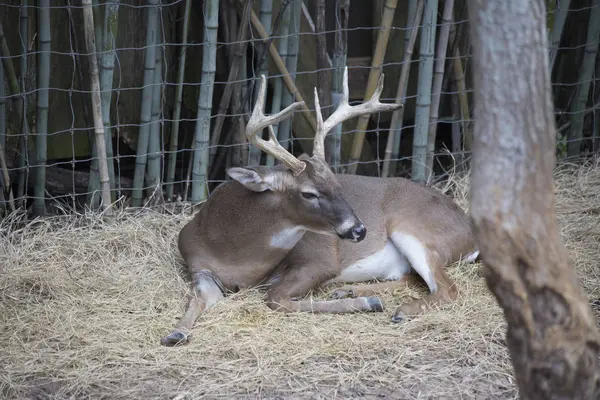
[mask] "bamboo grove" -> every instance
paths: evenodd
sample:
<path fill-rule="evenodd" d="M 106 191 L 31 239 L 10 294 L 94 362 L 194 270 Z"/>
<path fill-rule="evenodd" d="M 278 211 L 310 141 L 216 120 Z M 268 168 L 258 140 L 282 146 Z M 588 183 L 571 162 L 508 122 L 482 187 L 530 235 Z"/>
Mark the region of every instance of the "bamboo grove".
<path fill-rule="evenodd" d="M 387 176 L 407 175 L 420 182 L 442 179 L 446 169 L 469 165 L 472 102 L 469 66 L 468 14 L 465 0 L 381 0 L 372 2 L 372 17 L 360 15 L 365 6 L 349 0 L 229 0 L 179 1 L 60 0 L 5 0 L 0 6 L 0 203 L 5 212 L 27 209 L 42 216 L 53 199 L 68 205 L 110 212 L 118 202 L 137 207 L 164 201 L 203 201 L 214 186 L 225 178 L 224 169 L 236 165 L 274 165 L 276 161 L 246 142 L 244 127 L 255 100 L 260 75 L 267 76 L 269 84 L 267 113 L 276 113 L 295 101 L 307 101 L 294 117 L 273 128 L 281 144 L 295 153 L 309 152 L 316 125 L 312 105 L 313 87 L 317 87 L 325 119 L 341 98 L 343 68 L 348 64 L 357 102 L 371 97 L 381 73 L 385 73 L 391 101 L 415 104 L 411 115 L 402 107 L 380 122 L 377 117 L 361 117 L 335 127 L 326 142 L 328 160 L 335 172 Z M 600 0 L 548 0 L 547 9 L 550 64 L 558 128 L 558 156 L 574 158 L 597 153 L 600 146 L 600 120 L 595 113 L 600 97 L 600 86 L 595 84 L 600 26 Z M 372 42 L 368 57 L 355 57 L 358 44 L 348 38 L 351 34 Z M 396 62 L 389 58 L 400 47 Z M 386 72 L 395 68 L 394 80 Z"/>

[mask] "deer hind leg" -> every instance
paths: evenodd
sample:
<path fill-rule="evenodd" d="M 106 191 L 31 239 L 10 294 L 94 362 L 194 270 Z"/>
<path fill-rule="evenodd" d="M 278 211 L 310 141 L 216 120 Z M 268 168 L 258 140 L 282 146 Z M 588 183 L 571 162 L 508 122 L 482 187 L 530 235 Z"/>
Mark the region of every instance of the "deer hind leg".
<path fill-rule="evenodd" d="M 340 299 L 350 297 L 352 298 L 357 297 L 368 297 L 377 295 L 387 291 L 392 292 L 397 289 L 406 287 L 405 286 L 419 281 L 419 276 L 414 274 L 405 274 L 400 279 L 359 285 L 347 285 L 334 290 L 329 298 L 336 299 Z"/>
<path fill-rule="evenodd" d="M 444 266 L 440 261 L 437 256 L 430 254 L 420 241 L 413 236 L 401 233 L 395 233 L 391 235 L 391 239 L 398 248 L 408 259 L 412 267 L 421 277 L 427 285 L 430 293 L 423 298 L 402 305 L 398 307 L 392 317 L 392 322 L 400 322 L 410 317 L 424 313 L 433 307 L 442 305 L 452 301 L 457 297 L 457 290 L 454 283 L 444 270 Z"/>
<path fill-rule="evenodd" d="M 211 307 L 224 297 L 222 287 L 217 277 L 207 270 L 203 270 L 193 274 L 192 291 L 188 298 L 188 303 L 184 314 L 175 326 L 171 333 L 161 339 L 161 344 L 167 346 L 175 346 L 189 343 L 191 336 L 191 330 L 195 322 L 202 312 Z"/>
<path fill-rule="evenodd" d="M 331 274 L 319 265 L 312 265 L 295 266 L 289 270 L 282 276 L 280 281 L 270 289 L 267 295 L 267 304 L 273 311 L 286 312 L 343 313 L 366 312 L 372 311 L 379 312 L 383 311 L 383 305 L 381 301 L 378 297 L 360 297 L 341 299 L 316 301 L 298 299 L 307 295 L 310 291 L 331 278 Z"/>

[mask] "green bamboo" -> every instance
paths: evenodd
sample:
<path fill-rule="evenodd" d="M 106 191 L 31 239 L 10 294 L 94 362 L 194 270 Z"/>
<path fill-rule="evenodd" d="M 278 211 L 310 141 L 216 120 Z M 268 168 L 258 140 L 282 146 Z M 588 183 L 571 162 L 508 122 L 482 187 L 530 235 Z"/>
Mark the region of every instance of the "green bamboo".
<path fill-rule="evenodd" d="M 566 19 L 570 5 L 570 0 L 559 0 L 557 6 L 559 6 L 555 8 L 550 41 L 549 63 L 550 71 L 552 72 L 555 63 L 559 48 L 563 30 Z"/>
<path fill-rule="evenodd" d="M 186 0 L 184 11 L 182 31 L 182 42 L 180 47 L 175 98 L 175 104 L 173 118 L 171 125 L 170 152 L 168 160 L 167 175 L 166 180 L 167 184 L 166 189 L 168 199 L 173 199 L 175 174 L 179 136 L 179 123 L 181 112 L 184 76 L 187 51 L 187 42 L 188 38 L 191 4 L 191 0 Z"/>
<path fill-rule="evenodd" d="M 94 123 L 95 141 L 97 152 L 101 194 L 102 192 L 103 212 L 108 216 L 112 215 L 112 207 L 110 191 L 110 185 L 106 152 L 106 139 L 102 117 L 102 107 L 99 74 L 97 51 L 95 41 L 94 22 L 92 6 L 91 0 L 82 0 L 83 9 L 84 29 L 86 44 L 86 50 L 89 55 L 89 71 L 91 86 L 91 91 L 92 111 Z"/>
<path fill-rule="evenodd" d="M 430 111 L 433 73 L 436 30 L 436 25 L 438 2 L 437 0 L 426 0 L 423 18 L 423 26 L 421 32 L 420 55 L 420 61 L 418 79 L 418 85 L 415 116 L 415 124 L 413 144 L 412 173 L 412 179 L 419 182 L 425 181 L 428 175 L 426 161 L 428 142 L 428 126 Z"/>
<path fill-rule="evenodd" d="M 294 1 L 292 8 L 291 6 L 289 36 L 288 42 L 287 57 L 285 64 L 287 70 L 292 81 L 295 81 L 298 63 L 298 55 L 300 44 L 301 19 L 302 11 L 302 1 Z M 288 118 L 280 122 L 277 133 L 280 144 L 287 149 L 291 149 L 292 127 L 292 118 Z M 283 91 L 280 108 L 283 109 L 291 104 L 294 100 L 294 94 L 288 90 Z"/>
<path fill-rule="evenodd" d="M 217 35 L 219 20 L 219 0 L 205 0 L 203 5 L 204 25 L 205 37 L 203 51 L 203 57 L 201 87 L 198 99 L 198 112 L 196 121 L 195 138 L 194 163 L 192 170 L 192 188 L 191 201 L 196 203 L 206 199 L 208 191 L 208 167 L 209 159 L 210 123 L 216 65 Z"/>
<path fill-rule="evenodd" d="M 280 37 L 277 46 L 278 53 L 285 64 L 287 60 L 291 15 L 292 10 L 287 6 L 282 15 L 279 35 Z M 273 94 L 271 106 L 271 114 L 277 114 L 282 108 L 282 95 L 284 90 L 282 78 L 275 78 L 274 81 Z M 266 165 L 271 166 L 275 165 L 275 160 L 272 155 L 268 154 L 266 158 Z M 278 136 L 279 124 L 272 127 L 274 132 L 277 138 Z"/>
<path fill-rule="evenodd" d="M 600 39 L 600 0 L 593 0 L 590 12 L 588 25 L 586 42 L 583 59 L 580 66 L 580 74 L 579 72 L 580 85 L 577 90 L 577 95 L 571 107 L 571 128 L 569 142 L 567 145 L 567 156 L 572 157 L 579 156 L 581 149 L 581 140 L 583 136 L 584 114 L 585 108 L 588 100 L 589 92 L 594 73 L 596 57 L 598 50 L 598 42 Z"/>
<path fill-rule="evenodd" d="M 419 29 L 419 25 L 422 19 L 424 0 L 410 0 L 408 4 L 407 23 L 405 24 L 411 28 L 406 29 L 404 39 L 404 53 L 401 70 L 396 93 L 396 103 L 405 104 L 408 82 L 414 47 Z M 384 159 L 381 177 L 396 176 L 396 167 L 399 156 L 404 112 L 405 106 L 393 112 L 384 155 Z"/>
<path fill-rule="evenodd" d="M 337 2 L 335 18 L 336 24 L 335 43 L 333 53 L 333 67 L 331 95 L 332 108 L 336 110 L 342 97 L 343 81 L 343 75 L 347 60 L 347 34 L 350 4 L 350 0 L 338 0 Z M 342 128 L 343 124 L 338 124 L 333 128 L 329 137 L 329 149 L 328 153 L 329 159 L 329 163 L 335 172 L 340 172 L 342 136 Z"/>
<path fill-rule="evenodd" d="M 148 197 L 151 196 L 160 184 L 161 173 L 160 168 L 161 165 L 160 160 L 161 126 L 162 124 L 160 119 L 162 94 L 162 48 L 157 42 L 156 51 L 156 59 L 154 75 L 154 82 L 152 98 L 151 117 L 152 122 L 150 126 L 149 142 L 148 147 L 147 170 L 147 177 Z"/>
<path fill-rule="evenodd" d="M 264 28 L 271 32 L 272 28 L 272 0 L 261 0 L 260 5 L 260 10 L 259 19 Z M 257 146 L 250 146 L 249 150 L 248 161 L 249 165 L 260 165 L 261 151 Z M 265 75 L 268 79 L 268 64 L 264 62 L 258 72 L 258 77 Z M 254 87 L 254 102 L 259 91 L 260 79 L 256 79 Z M 265 47 L 266 44 L 262 43 Z M 262 133 L 259 133 L 260 136 Z"/>
<path fill-rule="evenodd" d="M 156 48 L 157 38 L 159 34 L 158 27 L 158 8 L 159 0 L 149 0 L 149 6 L 147 9 L 146 44 L 144 66 L 144 74 L 140 115 L 140 125 L 137 144 L 133 186 L 132 191 L 132 207 L 140 207 L 142 203 L 144 182 L 146 169 L 152 106 L 154 74 L 156 59 Z"/>
<path fill-rule="evenodd" d="M 50 0 L 39 0 L 38 17 L 38 42 L 37 65 L 37 92 L 36 123 L 37 127 L 35 156 L 36 160 L 35 173 L 33 211 L 34 215 L 40 216 L 45 214 L 45 198 L 47 147 L 48 123 L 49 91 L 51 43 L 50 20 Z"/>
<path fill-rule="evenodd" d="M 454 6 L 454 0 L 445 0 L 442 18 L 442 24 L 440 29 L 436 54 L 435 68 L 433 80 L 431 105 L 430 109 L 429 124 L 428 141 L 426 162 L 427 170 L 430 176 L 433 176 L 433 165 L 435 157 L 435 144 L 437 131 L 437 127 L 439 120 L 439 110 L 443 80 L 444 80 L 446 57 L 449 35 L 449 31 L 453 20 L 452 17 Z"/>

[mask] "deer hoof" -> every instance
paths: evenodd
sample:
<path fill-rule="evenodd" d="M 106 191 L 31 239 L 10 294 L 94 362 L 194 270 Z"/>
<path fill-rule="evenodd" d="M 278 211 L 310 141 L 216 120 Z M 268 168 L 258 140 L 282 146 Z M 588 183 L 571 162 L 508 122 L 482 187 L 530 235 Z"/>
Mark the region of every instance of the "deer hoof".
<path fill-rule="evenodd" d="M 400 308 L 398 308 L 391 318 L 391 322 L 396 323 L 400 323 L 408 320 L 408 315 Z"/>
<path fill-rule="evenodd" d="M 161 339 L 161 344 L 168 347 L 172 347 L 182 345 L 189 343 L 191 339 L 191 335 L 189 335 L 177 330 L 174 330 L 168 335 Z"/>
<path fill-rule="evenodd" d="M 334 290 L 330 296 L 331 299 L 340 299 L 352 297 L 355 297 L 354 291 L 350 288 L 340 288 L 335 290 Z"/>
<path fill-rule="evenodd" d="M 370 307 L 370 310 L 376 312 L 382 312 L 383 310 L 383 304 L 380 298 L 373 296 L 369 297 L 366 297 L 368 303 Z"/>

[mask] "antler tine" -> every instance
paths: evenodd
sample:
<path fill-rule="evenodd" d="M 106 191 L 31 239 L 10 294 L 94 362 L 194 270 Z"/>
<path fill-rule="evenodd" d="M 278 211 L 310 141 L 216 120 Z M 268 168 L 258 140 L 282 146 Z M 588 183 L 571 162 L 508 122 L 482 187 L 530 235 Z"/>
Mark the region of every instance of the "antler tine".
<path fill-rule="evenodd" d="M 370 100 L 364 103 L 354 106 L 349 106 L 348 68 L 347 65 L 344 70 L 343 79 L 343 88 L 342 97 L 336 110 L 327 120 L 323 122 L 321 112 L 315 90 L 315 105 L 317 116 L 317 132 L 315 135 L 313 155 L 324 156 L 324 141 L 327 134 L 332 129 L 339 124 L 349 119 L 359 116 L 378 112 L 393 111 L 403 107 L 403 104 L 391 103 L 380 103 L 379 99 L 383 90 L 384 78 L 383 72 L 379 77 L 376 89 Z"/>
<path fill-rule="evenodd" d="M 287 118 L 292 114 L 294 110 L 302 106 L 305 102 L 297 102 L 293 103 L 276 114 L 268 116 L 264 114 L 266 90 L 266 78 L 264 74 L 261 77 L 261 82 L 258 93 L 255 106 L 250 119 L 247 124 L 245 133 L 248 140 L 266 153 L 271 155 L 289 167 L 295 175 L 300 174 L 306 167 L 305 163 L 299 160 L 282 146 L 278 142 L 271 125 L 278 123 Z M 269 140 L 265 140 L 259 135 L 265 127 L 269 127 Z"/>
<path fill-rule="evenodd" d="M 324 141 L 325 143 L 326 132 L 324 129 L 324 123 L 319 101 L 317 88 L 315 86 L 314 91 L 314 100 L 315 110 L 317 122 L 317 128 L 314 139 L 313 144 L 313 156 L 323 158 L 323 160 L 325 156 Z"/>

